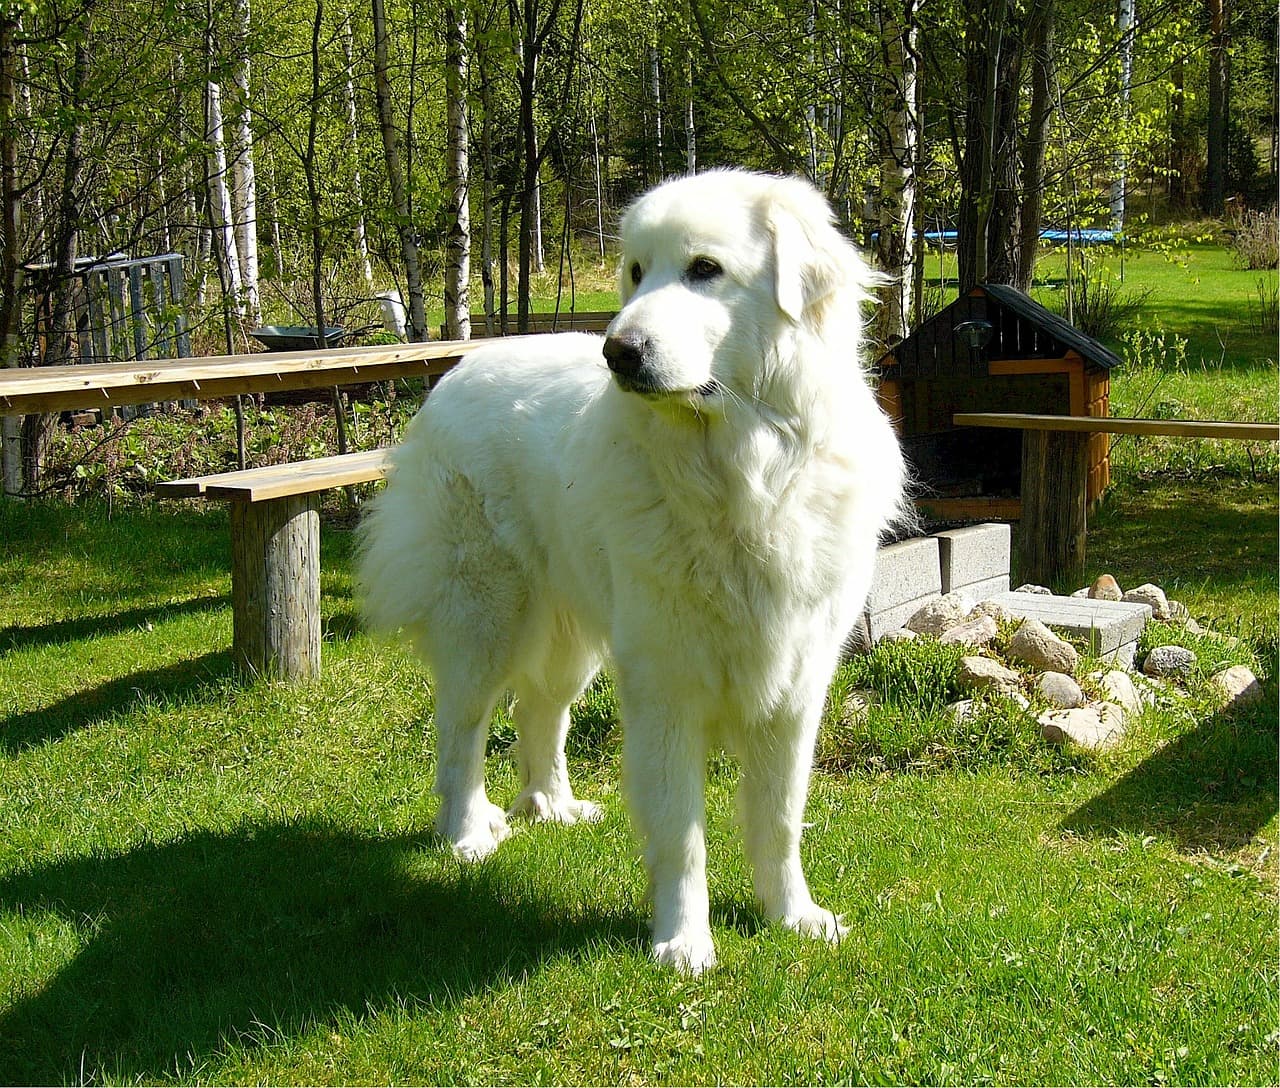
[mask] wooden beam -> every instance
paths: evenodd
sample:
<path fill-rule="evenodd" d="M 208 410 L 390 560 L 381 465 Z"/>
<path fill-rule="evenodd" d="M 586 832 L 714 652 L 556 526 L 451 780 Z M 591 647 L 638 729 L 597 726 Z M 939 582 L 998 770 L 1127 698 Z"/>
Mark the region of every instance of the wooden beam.
<path fill-rule="evenodd" d="M 1028 431 L 1046 431 L 1154 435 L 1250 441 L 1280 441 L 1280 424 L 1211 421 L 1171 420 L 1106 417 L 1044 415 L 1010 413 L 958 413 L 953 416 L 955 426 L 1010 428 Z"/>

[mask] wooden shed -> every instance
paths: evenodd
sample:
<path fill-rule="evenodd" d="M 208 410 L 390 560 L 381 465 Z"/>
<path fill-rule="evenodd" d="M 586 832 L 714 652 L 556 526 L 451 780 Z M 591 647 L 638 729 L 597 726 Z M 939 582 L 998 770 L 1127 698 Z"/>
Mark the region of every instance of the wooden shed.
<path fill-rule="evenodd" d="M 1021 512 L 1021 436 L 1019 432 L 955 427 L 951 419 L 957 412 L 1009 412 L 1106 417 L 1109 413 L 1109 373 L 1121 360 L 1113 353 L 1023 293 L 1007 285 L 979 285 L 927 321 L 878 359 L 880 402 L 894 424 L 921 486 L 918 501 L 925 512 L 940 519 L 1017 519 Z M 1088 452 L 1088 502 L 1095 502 L 1109 485 L 1109 436 L 1101 434 L 1091 437 Z"/>

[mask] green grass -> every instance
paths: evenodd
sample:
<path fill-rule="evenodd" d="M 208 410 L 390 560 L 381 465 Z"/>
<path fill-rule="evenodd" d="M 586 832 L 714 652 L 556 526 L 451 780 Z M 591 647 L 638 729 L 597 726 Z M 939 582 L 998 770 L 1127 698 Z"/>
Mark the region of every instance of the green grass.
<path fill-rule="evenodd" d="M 643 881 L 618 793 L 615 709 L 608 684 L 596 686 L 575 713 L 585 733 L 573 760 L 581 792 L 604 803 L 602 824 L 569 829 L 526 827 L 488 863 L 464 869 L 433 836 L 428 688 L 404 656 L 357 633 L 348 581 L 349 533 L 325 527 L 325 676 L 306 688 L 245 684 L 230 671 L 225 522 L 215 511 L 0 506 L 0 615 L 0 1082 L 366 1083 L 1053 1082 L 1271 1083 L 1275 1072 L 1276 751 L 1273 679 L 1266 710 L 1234 720 L 1184 707 L 1145 715 L 1130 745 L 1110 757 L 1048 755 L 1027 719 L 1007 715 L 959 732 L 935 711 L 951 693 L 951 656 L 927 652 L 906 669 L 882 655 L 845 669 L 835 691 L 871 684 L 883 694 L 867 735 L 839 731 L 837 698 L 829 719 L 845 768 L 815 775 L 805 852 L 813 886 L 852 923 L 851 939 L 829 951 L 762 924 L 732 822 L 733 764 L 716 759 L 710 776 L 711 892 L 721 967 L 700 981 L 683 980 L 647 962 Z M 493 795 L 506 801 L 517 788 L 510 756 L 498 746 L 489 760 Z M 1207 600 L 1228 577 L 1217 570 L 1204 574 Z M 1132 531 L 1149 544 L 1164 526 L 1156 520 Z M 1274 590 L 1238 589 L 1255 607 Z"/>

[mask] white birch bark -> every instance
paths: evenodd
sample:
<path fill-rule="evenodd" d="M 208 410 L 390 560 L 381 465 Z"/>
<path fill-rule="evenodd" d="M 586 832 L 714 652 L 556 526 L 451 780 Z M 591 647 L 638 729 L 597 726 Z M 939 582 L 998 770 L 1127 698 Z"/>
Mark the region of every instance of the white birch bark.
<path fill-rule="evenodd" d="M 245 316 L 244 293 L 234 225 L 235 221 L 228 178 L 228 171 L 221 92 L 216 82 L 209 81 L 206 86 L 207 108 L 207 123 L 206 142 L 212 161 L 209 184 L 219 250 L 218 257 L 223 261 L 233 309 L 241 318 Z"/>
<path fill-rule="evenodd" d="M 470 304 L 469 297 L 471 234 L 469 212 L 469 154 L 467 106 L 468 74 L 467 27 L 465 10 L 450 2 L 445 8 L 446 42 L 447 186 L 450 204 L 444 283 L 446 339 L 470 339 Z"/>
<path fill-rule="evenodd" d="M 257 236 L 256 186 L 251 119 L 249 38 L 250 24 L 250 0 L 232 0 L 233 37 L 232 80 L 234 91 L 230 102 L 229 153 L 232 180 L 231 193 L 238 261 L 245 308 L 254 324 L 261 324 L 261 309 Z"/>
<path fill-rule="evenodd" d="M 372 296 L 375 289 L 374 277 L 368 249 L 361 170 L 359 166 L 359 131 L 354 72 L 354 34 L 350 15 L 344 20 L 342 41 L 346 76 L 346 112 L 350 145 L 356 164 L 353 171 L 352 184 L 360 209 L 355 219 L 354 236 L 357 260 L 367 289 Z"/>
<path fill-rule="evenodd" d="M 1121 74 L 1120 100 L 1122 114 L 1127 121 L 1132 76 L 1133 43 L 1136 24 L 1136 0 L 1119 0 L 1118 21 Z M 1111 184 L 1109 205 L 1112 231 L 1123 232 L 1126 213 L 1127 153 L 1123 146 L 1116 152 L 1113 162 L 1113 179 Z"/>
<path fill-rule="evenodd" d="M 917 112 L 918 48 L 918 26 L 915 0 L 886 0 L 880 11 L 881 40 L 886 66 L 887 82 L 883 109 L 885 124 L 881 154 L 879 217 L 879 232 L 876 249 L 881 268 L 893 281 L 881 289 L 880 335 L 886 342 L 905 336 L 909 330 L 914 250 L 911 234 L 914 217 L 919 120 Z"/>

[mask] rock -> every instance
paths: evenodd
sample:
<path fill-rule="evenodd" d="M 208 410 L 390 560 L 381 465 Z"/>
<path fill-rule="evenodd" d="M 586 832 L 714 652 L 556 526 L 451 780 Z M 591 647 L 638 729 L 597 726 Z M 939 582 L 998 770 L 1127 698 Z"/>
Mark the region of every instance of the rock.
<path fill-rule="evenodd" d="M 1014 634 L 1009 645 L 1009 655 L 1037 669 L 1074 675 L 1078 662 L 1078 655 L 1074 647 L 1057 636 L 1039 620 L 1027 618 Z"/>
<path fill-rule="evenodd" d="M 1052 590 L 1046 587 L 1029 583 L 1026 583 L 1017 587 L 1013 592 L 1026 593 L 1031 593 L 1043 595 L 1052 595 Z"/>
<path fill-rule="evenodd" d="M 1225 669 L 1211 677 L 1209 683 L 1219 698 L 1219 709 L 1223 711 L 1232 711 L 1241 710 L 1257 704 L 1264 699 L 1264 692 L 1256 676 L 1249 667 L 1236 665 Z"/>
<path fill-rule="evenodd" d="M 1067 709 L 1082 706 L 1085 702 L 1084 692 L 1072 676 L 1060 672 L 1050 671 L 1041 675 L 1036 685 L 1036 692 L 1045 702 L 1060 708 Z"/>
<path fill-rule="evenodd" d="M 1041 714 L 1037 720 L 1041 727 L 1043 737 L 1048 743 L 1059 745 L 1070 743 L 1086 749 L 1101 750 L 1112 747 L 1124 736 L 1124 713 L 1119 706 L 1109 703 L 1097 703 L 1082 707 L 1050 711 Z"/>
<path fill-rule="evenodd" d="M 915 632 L 905 628 L 899 628 L 899 629 L 887 632 L 880 637 L 879 643 L 890 643 L 888 644 L 915 641 L 919 637 Z"/>
<path fill-rule="evenodd" d="M 1148 702 L 1138 690 L 1129 674 L 1122 670 L 1112 670 L 1100 676 L 1099 687 L 1107 699 L 1119 705 L 1129 713 L 1139 713 Z"/>
<path fill-rule="evenodd" d="M 981 616 L 989 616 L 998 623 L 1009 622 L 1015 618 L 1012 612 L 998 601 L 991 598 L 980 602 L 970 611 L 966 618 L 967 621 L 973 620 Z"/>
<path fill-rule="evenodd" d="M 1188 614 L 1186 618 L 1183 622 L 1185 630 L 1190 633 L 1199 635 L 1208 633 L 1196 619 Z"/>
<path fill-rule="evenodd" d="M 1179 601 L 1170 599 L 1168 602 L 1168 611 L 1171 622 L 1181 623 L 1185 628 L 1191 620 L 1189 610 L 1186 605 Z"/>
<path fill-rule="evenodd" d="M 1159 621 L 1168 621 L 1171 617 L 1168 600 L 1161 587 L 1148 583 L 1124 593 L 1122 599 L 1127 602 L 1133 602 L 1146 604 L 1151 607 L 1153 618 Z"/>
<path fill-rule="evenodd" d="M 1090 587 L 1087 594 L 1089 598 L 1112 601 L 1120 601 L 1126 599 L 1115 578 L 1110 573 L 1104 573 L 1098 577 Z"/>
<path fill-rule="evenodd" d="M 975 701 L 971 699 L 964 699 L 949 705 L 948 709 L 955 724 L 961 725 L 976 718 Z"/>
<path fill-rule="evenodd" d="M 1071 598 L 1080 599 L 1091 597 L 1090 587 L 1085 587 L 1075 591 L 1070 594 Z"/>
<path fill-rule="evenodd" d="M 979 648 L 988 644 L 998 635 L 997 621 L 990 616 L 980 615 L 948 629 L 940 636 L 939 641 L 944 644 L 956 643 Z"/>
<path fill-rule="evenodd" d="M 1003 694 L 1012 695 L 1020 692 L 1021 679 L 1017 673 L 992 659 L 975 655 L 962 658 L 957 678 L 958 685 L 966 691 L 994 690 Z"/>
<path fill-rule="evenodd" d="M 921 635 L 940 636 L 948 629 L 962 622 L 971 607 L 971 603 L 959 594 L 951 593 L 932 600 L 920 609 L 906 622 L 905 627 Z"/>
<path fill-rule="evenodd" d="M 1184 678 L 1190 674 L 1197 662 L 1197 656 L 1192 650 L 1176 645 L 1163 645 L 1152 648 L 1148 653 L 1143 665 L 1143 671 L 1147 676 L 1167 678 Z"/>

